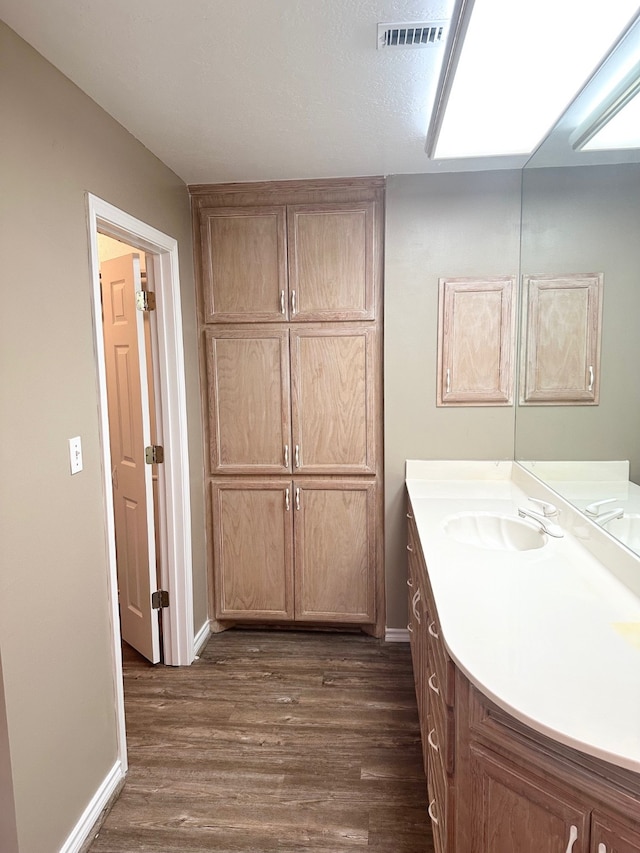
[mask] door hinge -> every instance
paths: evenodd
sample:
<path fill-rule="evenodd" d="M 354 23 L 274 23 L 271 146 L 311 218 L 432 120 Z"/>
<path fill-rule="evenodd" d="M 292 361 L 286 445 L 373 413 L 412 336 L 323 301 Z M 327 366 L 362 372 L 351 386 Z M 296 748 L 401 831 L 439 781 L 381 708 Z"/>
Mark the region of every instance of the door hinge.
<path fill-rule="evenodd" d="M 164 590 L 158 590 L 152 594 L 152 609 L 158 609 L 167 608 L 169 605 L 169 595 L 168 591 Z"/>
<path fill-rule="evenodd" d="M 141 311 L 148 312 L 156 309 L 156 297 L 155 292 L 151 291 L 140 290 L 136 292 L 136 308 Z"/>
<path fill-rule="evenodd" d="M 145 460 L 146 464 L 156 464 L 163 463 L 164 459 L 164 450 L 163 446 L 157 445 L 153 445 L 145 447 Z"/>

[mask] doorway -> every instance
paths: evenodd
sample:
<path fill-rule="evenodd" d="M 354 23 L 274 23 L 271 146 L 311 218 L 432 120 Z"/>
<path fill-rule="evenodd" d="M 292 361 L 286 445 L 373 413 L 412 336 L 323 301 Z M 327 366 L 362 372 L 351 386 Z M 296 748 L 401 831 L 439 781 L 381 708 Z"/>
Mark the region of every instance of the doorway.
<path fill-rule="evenodd" d="M 100 435 L 105 514 L 105 526 L 113 647 L 113 660 L 118 720 L 119 756 L 123 773 L 126 768 L 126 747 L 115 529 L 112 479 L 113 463 L 110 440 L 104 331 L 102 321 L 102 303 L 98 233 L 123 242 L 145 257 L 147 276 L 153 283 L 156 298 L 154 387 L 158 402 L 156 408 L 158 427 L 163 436 L 164 462 L 158 468 L 159 492 L 162 496 L 159 573 L 160 588 L 168 593 L 169 605 L 164 611 L 162 640 L 165 665 L 189 665 L 194 659 L 191 534 L 185 375 L 178 265 L 178 249 L 176 240 L 93 195 L 87 194 L 89 242 L 91 258 L 94 348 L 99 396 Z"/>

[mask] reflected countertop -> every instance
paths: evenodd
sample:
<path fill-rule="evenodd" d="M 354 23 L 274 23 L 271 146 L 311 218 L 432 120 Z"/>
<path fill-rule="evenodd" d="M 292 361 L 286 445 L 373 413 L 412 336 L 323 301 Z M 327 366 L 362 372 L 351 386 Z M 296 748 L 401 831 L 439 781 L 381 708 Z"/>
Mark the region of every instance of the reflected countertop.
<path fill-rule="evenodd" d="M 640 597 L 637 588 L 621 581 L 636 574 L 640 584 L 640 559 L 611 539 L 589 522 L 576 510 L 523 469 L 511 462 L 407 462 L 406 482 L 436 603 L 444 642 L 453 660 L 480 691 L 516 718 L 540 732 L 574 748 L 640 773 Z M 443 531 L 446 517 L 461 512 L 493 512 L 516 517 L 518 507 L 530 505 L 529 497 L 546 498 L 559 506 L 563 538 L 548 537 L 544 547 L 526 551 L 496 550 L 457 542 Z"/>

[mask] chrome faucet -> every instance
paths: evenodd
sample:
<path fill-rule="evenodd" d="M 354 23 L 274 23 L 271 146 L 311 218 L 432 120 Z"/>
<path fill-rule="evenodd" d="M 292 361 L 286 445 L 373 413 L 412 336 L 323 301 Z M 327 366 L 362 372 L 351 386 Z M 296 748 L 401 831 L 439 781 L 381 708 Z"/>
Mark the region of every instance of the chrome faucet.
<path fill-rule="evenodd" d="M 618 507 L 606 513 L 597 516 L 594 520 L 596 520 L 599 525 L 604 526 L 609 522 L 615 519 L 622 518 L 624 515 L 624 508 Z"/>
<path fill-rule="evenodd" d="M 554 538 L 562 538 L 564 534 L 561 527 L 557 523 L 550 521 L 548 516 L 531 509 L 520 507 L 522 508 L 518 508 L 518 516 L 522 518 L 528 518 L 537 522 L 545 533 Z"/>

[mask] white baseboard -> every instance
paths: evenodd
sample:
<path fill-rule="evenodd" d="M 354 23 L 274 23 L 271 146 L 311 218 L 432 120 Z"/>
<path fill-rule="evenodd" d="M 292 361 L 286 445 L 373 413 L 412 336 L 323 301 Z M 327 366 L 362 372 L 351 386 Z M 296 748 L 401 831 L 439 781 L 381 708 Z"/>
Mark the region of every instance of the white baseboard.
<path fill-rule="evenodd" d="M 385 642 L 404 642 L 408 643 L 410 641 L 408 629 L 404 628 L 390 628 L 388 626 L 385 630 Z"/>
<path fill-rule="evenodd" d="M 205 645 L 209 638 L 211 633 L 210 625 L 210 621 L 206 620 L 199 631 L 197 633 L 194 638 L 194 657 L 197 657 Z"/>
<path fill-rule="evenodd" d="M 94 795 L 74 828 L 58 853 L 78 853 L 86 841 L 104 809 L 113 795 L 124 776 L 121 762 L 118 760 L 111 769 Z"/>

